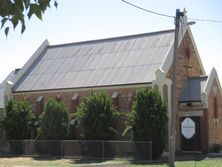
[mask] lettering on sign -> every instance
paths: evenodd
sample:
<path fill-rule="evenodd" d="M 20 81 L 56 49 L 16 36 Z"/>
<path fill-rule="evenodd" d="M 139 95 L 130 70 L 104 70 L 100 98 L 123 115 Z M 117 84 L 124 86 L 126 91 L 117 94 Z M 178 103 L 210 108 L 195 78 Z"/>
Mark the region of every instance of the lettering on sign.
<path fill-rule="evenodd" d="M 182 121 L 181 126 L 181 131 L 183 136 L 187 139 L 191 139 L 195 134 L 195 123 L 192 119 L 188 117 L 189 118 L 186 118 Z"/>

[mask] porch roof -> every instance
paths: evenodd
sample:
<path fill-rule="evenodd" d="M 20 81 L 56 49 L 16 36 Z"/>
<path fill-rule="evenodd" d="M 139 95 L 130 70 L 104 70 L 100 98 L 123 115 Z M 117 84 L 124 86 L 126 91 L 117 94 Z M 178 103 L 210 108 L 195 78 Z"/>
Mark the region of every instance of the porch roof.
<path fill-rule="evenodd" d="M 201 76 L 203 77 L 199 77 L 189 78 L 186 82 L 182 91 L 181 95 L 179 96 L 179 100 L 180 104 L 182 102 L 201 102 L 201 94 L 203 91 L 208 77 L 206 76 Z"/>

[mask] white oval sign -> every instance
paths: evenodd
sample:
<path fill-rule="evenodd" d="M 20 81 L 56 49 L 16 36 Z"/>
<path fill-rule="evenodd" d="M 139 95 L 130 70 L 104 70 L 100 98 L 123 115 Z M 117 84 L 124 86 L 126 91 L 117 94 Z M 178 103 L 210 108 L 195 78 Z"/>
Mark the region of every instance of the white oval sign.
<path fill-rule="evenodd" d="M 187 139 L 191 139 L 195 134 L 195 122 L 190 118 L 186 118 L 182 121 L 181 125 L 181 129 L 183 136 Z"/>

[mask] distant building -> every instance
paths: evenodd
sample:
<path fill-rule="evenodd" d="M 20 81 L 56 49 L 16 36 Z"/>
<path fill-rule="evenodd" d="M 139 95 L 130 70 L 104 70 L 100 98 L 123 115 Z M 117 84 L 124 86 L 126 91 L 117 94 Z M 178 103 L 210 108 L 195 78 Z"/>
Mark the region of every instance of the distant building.
<path fill-rule="evenodd" d="M 120 112 L 128 112 L 130 111 L 138 89 L 144 87 L 152 87 L 159 90 L 161 96 L 166 98 L 168 102 L 168 114 L 170 119 L 171 109 L 171 101 L 172 67 L 174 40 L 174 29 L 164 31 L 112 38 L 57 45 L 49 45 L 48 40 L 44 41 L 37 51 L 33 55 L 18 73 L 11 90 L 7 92 L 8 96 L 12 95 L 15 99 L 23 99 L 27 100 L 32 104 L 33 110 L 37 116 L 43 112 L 44 105 L 48 99 L 53 98 L 63 100 L 69 108 L 70 112 L 76 112 L 76 108 L 83 98 L 89 95 L 92 90 L 97 91 L 106 91 L 112 98 L 114 103 Z M 208 152 L 213 145 L 222 143 L 222 97 L 221 86 L 215 69 L 213 69 L 209 76 L 206 76 L 192 33 L 188 25 L 183 25 L 179 39 L 177 90 L 178 105 L 177 118 L 177 151 L 197 151 Z M 118 132 L 121 134 L 123 130 L 124 117 L 119 120 L 118 126 Z M 117 139 L 123 139 L 122 136 L 117 134 Z"/>

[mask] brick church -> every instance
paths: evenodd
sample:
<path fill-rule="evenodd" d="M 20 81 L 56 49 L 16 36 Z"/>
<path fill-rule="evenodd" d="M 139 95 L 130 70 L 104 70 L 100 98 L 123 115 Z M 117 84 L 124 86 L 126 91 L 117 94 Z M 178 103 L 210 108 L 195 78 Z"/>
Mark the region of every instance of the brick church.
<path fill-rule="evenodd" d="M 163 31 L 97 40 L 57 45 L 50 45 L 46 39 L 20 70 L 16 73 L 16 77 L 11 82 L 5 81 L 2 85 L 1 89 L 5 89 L 1 102 L 3 107 L 9 98 L 28 100 L 32 105 L 33 111 L 38 117 L 43 111 L 44 105 L 49 98 L 61 99 L 68 107 L 70 112 L 76 112 L 77 107 L 84 97 L 88 96 L 91 91 L 106 91 L 112 98 L 114 103 L 120 112 L 128 112 L 130 111 L 138 89 L 144 87 L 152 87 L 159 90 L 161 96 L 167 99 L 168 105 L 168 113 L 169 119 L 171 112 L 171 98 L 172 68 L 174 41 L 174 30 Z M 220 84 L 216 70 L 213 68 L 209 75 L 206 74 L 191 31 L 185 21 L 181 28 L 179 39 L 178 57 L 177 97 L 178 101 L 177 118 L 177 151 L 184 151 L 207 152 L 216 144 L 222 144 L 222 93 Z M 118 131 L 121 132 L 124 126 L 118 126 Z M 121 140 L 121 135 L 117 136 Z M 124 120 L 120 121 L 122 125 Z"/>

